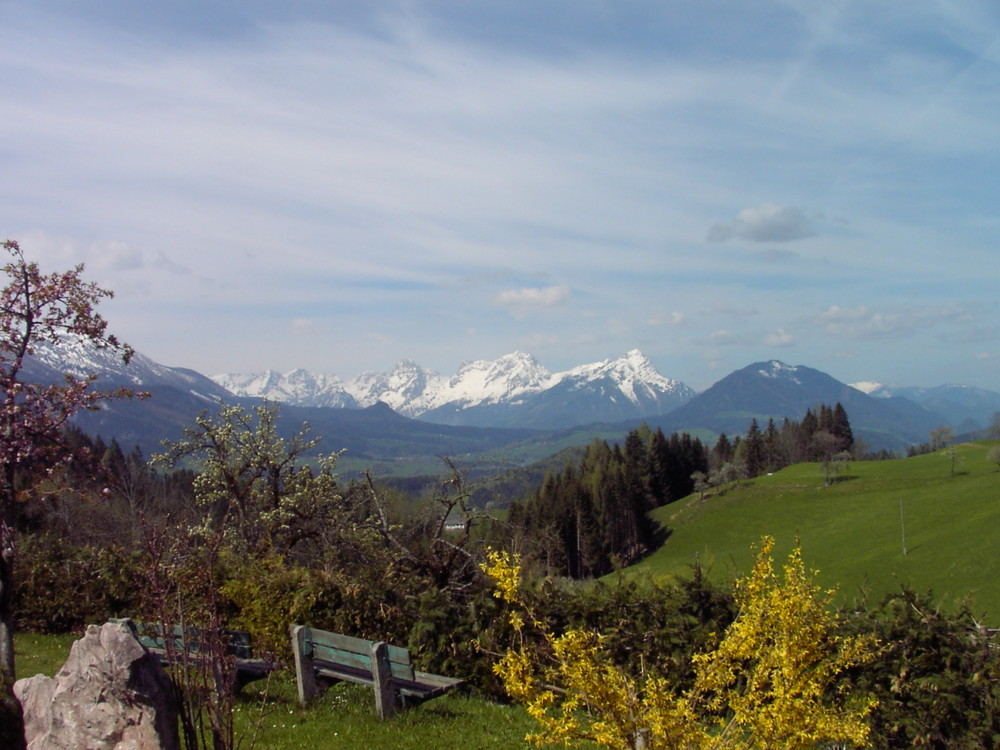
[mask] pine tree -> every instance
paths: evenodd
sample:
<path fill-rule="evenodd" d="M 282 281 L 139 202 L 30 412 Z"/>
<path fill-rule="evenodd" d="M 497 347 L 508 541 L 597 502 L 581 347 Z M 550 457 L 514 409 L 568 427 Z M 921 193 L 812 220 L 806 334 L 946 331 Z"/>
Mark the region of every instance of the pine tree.
<path fill-rule="evenodd" d="M 754 417 L 741 445 L 740 457 L 746 468 L 747 478 L 757 477 L 761 472 L 763 461 L 763 453 L 762 438 L 757 421 Z"/>

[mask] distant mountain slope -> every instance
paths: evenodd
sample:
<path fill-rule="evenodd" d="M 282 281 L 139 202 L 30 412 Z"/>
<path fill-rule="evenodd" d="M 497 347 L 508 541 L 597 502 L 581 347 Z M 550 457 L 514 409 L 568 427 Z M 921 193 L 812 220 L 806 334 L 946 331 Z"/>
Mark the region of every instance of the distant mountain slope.
<path fill-rule="evenodd" d="M 64 342 L 57 346 L 43 343 L 25 363 L 25 377 L 36 382 L 61 383 L 65 373 L 80 377 L 98 373 L 97 387 L 109 390 L 122 386 L 152 393 L 153 397 L 146 400 L 115 400 L 104 402 L 99 410 L 80 412 L 73 420 L 79 427 L 90 434 L 108 439 L 115 438 L 126 448 L 138 446 L 148 455 L 158 448 L 162 439 L 177 439 L 201 411 L 215 409 L 222 400 L 233 400 L 232 394 L 207 377 L 189 369 L 163 366 L 137 352 L 126 367 L 113 353 L 76 342 Z"/>
<path fill-rule="evenodd" d="M 493 361 L 479 360 L 465 364 L 450 379 L 406 359 L 389 373 L 367 372 L 346 383 L 333 376 L 311 375 L 299 369 L 282 377 L 269 371 L 258 375 L 218 375 L 214 380 L 239 395 L 267 398 L 294 405 L 307 405 L 366 406 L 381 401 L 402 414 L 427 421 L 458 426 L 507 427 L 553 429 L 599 421 L 617 421 L 667 413 L 695 395 L 685 384 L 662 376 L 642 353 L 634 349 L 618 359 L 583 365 L 561 373 L 551 374 L 532 356 L 518 351 Z"/>
<path fill-rule="evenodd" d="M 106 388 L 125 386 L 141 390 L 168 387 L 187 394 L 200 401 L 209 403 L 233 396 L 229 391 L 209 378 L 193 370 L 163 366 L 136 351 L 128 365 L 123 364 L 120 357 L 109 350 L 104 350 L 76 341 L 64 341 L 57 346 L 47 343 L 39 344 L 34 355 L 25 362 L 25 376 L 39 382 L 57 382 L 62 380 L 63 374 L 84 377 L 92 373 L 99 374 L 98 386 Z"/>
<path fill-rule="evenodd" d="M 932 387 L 914 387 L 890 386 L 875 382 L 857 383 L 856 387 L 876 398 L 887 398 L 902 397 L 919 404 L 939 415 L 942 423 L 948 423 L 961 433 L 971 433 L 988 427 L 991 423 L 993 414 L 1000 411 L 1000 393 L 976 387 L 949 384 Z"/>
<path fill-rule="evenodd" d="M 769 417 L 779 421 L 785 417 L 800 420 L 806 410 L 822 403 L 830 405 L 840 402 L 846 410 L 855 434 L 875 449 L 903 450 L 911 444 L 926 441 L 929 430 L 940 424 L 940 416 L 906 399 L 898 398 L 874 398 L 817 370 L 803 366 L 792 366 L 774 360 L 752 364 L 727 376 L 680 408 L 669 414 L 666 420 L 672 430 L 707 428 L 717 432 L 744 433 L 754 417 L 762 426 Z"/>

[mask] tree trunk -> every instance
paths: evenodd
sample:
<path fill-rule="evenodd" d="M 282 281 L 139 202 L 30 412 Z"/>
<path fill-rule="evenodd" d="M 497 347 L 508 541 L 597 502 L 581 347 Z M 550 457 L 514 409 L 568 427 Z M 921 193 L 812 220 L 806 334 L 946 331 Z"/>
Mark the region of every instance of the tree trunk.
<path fill-rule="evenodd" d="M 14 547 L 13 532 L 0 518 L 0 746 L 14 750 L 21 750 L 25 748 L 23 717 L 20 704 L 12 692 L 15 679 L 15 664 L 14 660 L 12 588 L 13 578 Z"/>

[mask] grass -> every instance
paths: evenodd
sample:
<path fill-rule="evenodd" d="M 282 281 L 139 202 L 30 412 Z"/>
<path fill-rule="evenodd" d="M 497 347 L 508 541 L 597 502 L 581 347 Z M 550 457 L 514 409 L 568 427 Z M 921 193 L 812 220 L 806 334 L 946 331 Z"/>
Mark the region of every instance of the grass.
<path fill-rule="evenodd" d="M 701 498 L 697 494 L 653 512 L 655 517 L 672 531 L 665 544 L 648 558 L 625 570 L 625 574 L 667 578 L 685 574 L 695 562 L 702 564 L 714 580 L 727 581 L 750 570 L 752 546 L 766 533 L 776 539 L 775 554 L 782 557 L 800 540 L 807 565 L 818 569 L 821 586 L 838 589 L 836 602 L 847 605 L 864 598 L 871 604 L 905 584 L 919 591 L 933 591 L 941 605 L 949 609 L 969 596 L 974 613 L 983 613 L 991 626 L 1000 623 L 1000 555 L 1000 472 L 986 454 L 998 441 L 984 441 L 957 446 L 954 476 L 949 449 L 908 459 L 854 463 L 828 488 L 820 464 L 801 464 Z"/>
<path fill-rule="evenodd" d="M 53 677 L 63 665 L 68 657 L 72 643 L 80 638 L 83 634 L 53 635 L 44 635 L 32 633 L 16 633 L 15 638 L 16 673 L 18 678 L 30 677 L 39 674 Z"/>
<path fill-rule="evenodd" d="M 457 693 L 442 696 L 383 722 L 378 720 L 371 690 L 360 686 L 342 684 L 332 688 L 304 709 L 297 705 L 293 671 L 283 670 L 268 683 L 261 681 L 247 686 L 237 700 L 235 715 L 244 748 L 249 748 L 249 740 L 258 724 L 260 729 L 255 748 L 259 750 L 300 750 L 304 748 L 322 748 L 326 750 L 390 747 L 396 750 L 425 750 L 431 748 L 494 749 L 522 749 L 530 746 L 523 738 L 536 727 L 523 708 L 496 704 L 467 694 Z M 45 635 L 18 633 L 15 640 L 18 676 L 24 677 L 36 674 L 54 675 L 66 660 L 72 643 L 79 635 Z"/>
<path fill-rule="evenodd" d="M 262 724 L 263 729 L 257 747 L 263 750 L 297 750 L 304 747 L 345 748 L 391 747 L 400 750 L 438 748 L 524 748 L 529 746 L 523 737 L 535 728 L 523 708 L 498 705 L 473 697 L 458 694 L 442 696 L 413 709 L 407 710 L 384 722 L 378 720 L 371 690 L 361 686 L 339 685 L 329 690 L 306 709 L 299 708 L 294 699 L 294 686 L 278 684 L 274 687 L 275 696 L 269 700 Z M 237 708 L 239 721 L 244 726 L 252 725 L 258 714 L 259 702 L 248 701 Z"/>

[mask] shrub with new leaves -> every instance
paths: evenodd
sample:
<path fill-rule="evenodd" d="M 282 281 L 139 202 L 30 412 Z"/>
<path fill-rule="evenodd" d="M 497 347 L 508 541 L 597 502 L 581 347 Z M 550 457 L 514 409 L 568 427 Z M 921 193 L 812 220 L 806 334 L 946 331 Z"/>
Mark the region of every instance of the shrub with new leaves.
<path fill-rule="evenodd" d="M 334 472 L 337 454 L 317 457 L 315 470 L 304 460 L 304 455 L 318 444 L 319 439 L 308 437 L 308 424 L 286 441 L 278 432 L 278 407 L 273 404 L 263 404 L 249 411 L 238 405 L 222 405 L 215 416 L 204 412 L 196 420 L 196 426 L 186 429 L 182 440 L 166 444 L 164 453 L 153 456 L 153 464 L 170 468 L 191 460 L 199 464 L 200 472 L 194 481 L 195 498 L 199 505 L 210 510 L 208 525 L 221 528 L 229 546 L 242 552 L 265 555 L 273 552 L 286 556 L 299 543 L 319 535 L 342 518 L 343 502 Z"/>
<path fill-rule="evenodd" d="M 829 593 L 822 594 L 803 565 L 800 550 L 792 551 L 781 577 L 775 573 L 771 557 L 773 541 L 766 537 L 757 553 L 753 571 L 735 584 L 739 615 L 714 648 L 696 656 L 694 684 L 683 691 L 662 675 L 644 674 L 635 678 L 609 658 L 601 635 L 573 629 L 556 635 L 526 608 L 521 594 L 519 558 L 493 551 L 482 569 L 497 582 L 496 596 L 511 605 L 509 616 L 513 629 L 521 635 L 521 647 L 507 651 L 494 667 L 511 697 L 523 703 L 542 729 L 528 738 L 538 744 L 592 742 L 608 748 L 788 748 L 811 748 L 822 742 L 841 742 L 863 747 L 868 733 L 867 716 L 873 705 L 871 698 L 840 693 L 835 686 L 842 671 L 873 659 L 877 644 L 868 636 L 839 637 L 834 633 L 836 620 L 828 611 Z M 539 664 L 524 646 L 526 628 L 539 630 L 550 647 L 549 663 Z"/>

